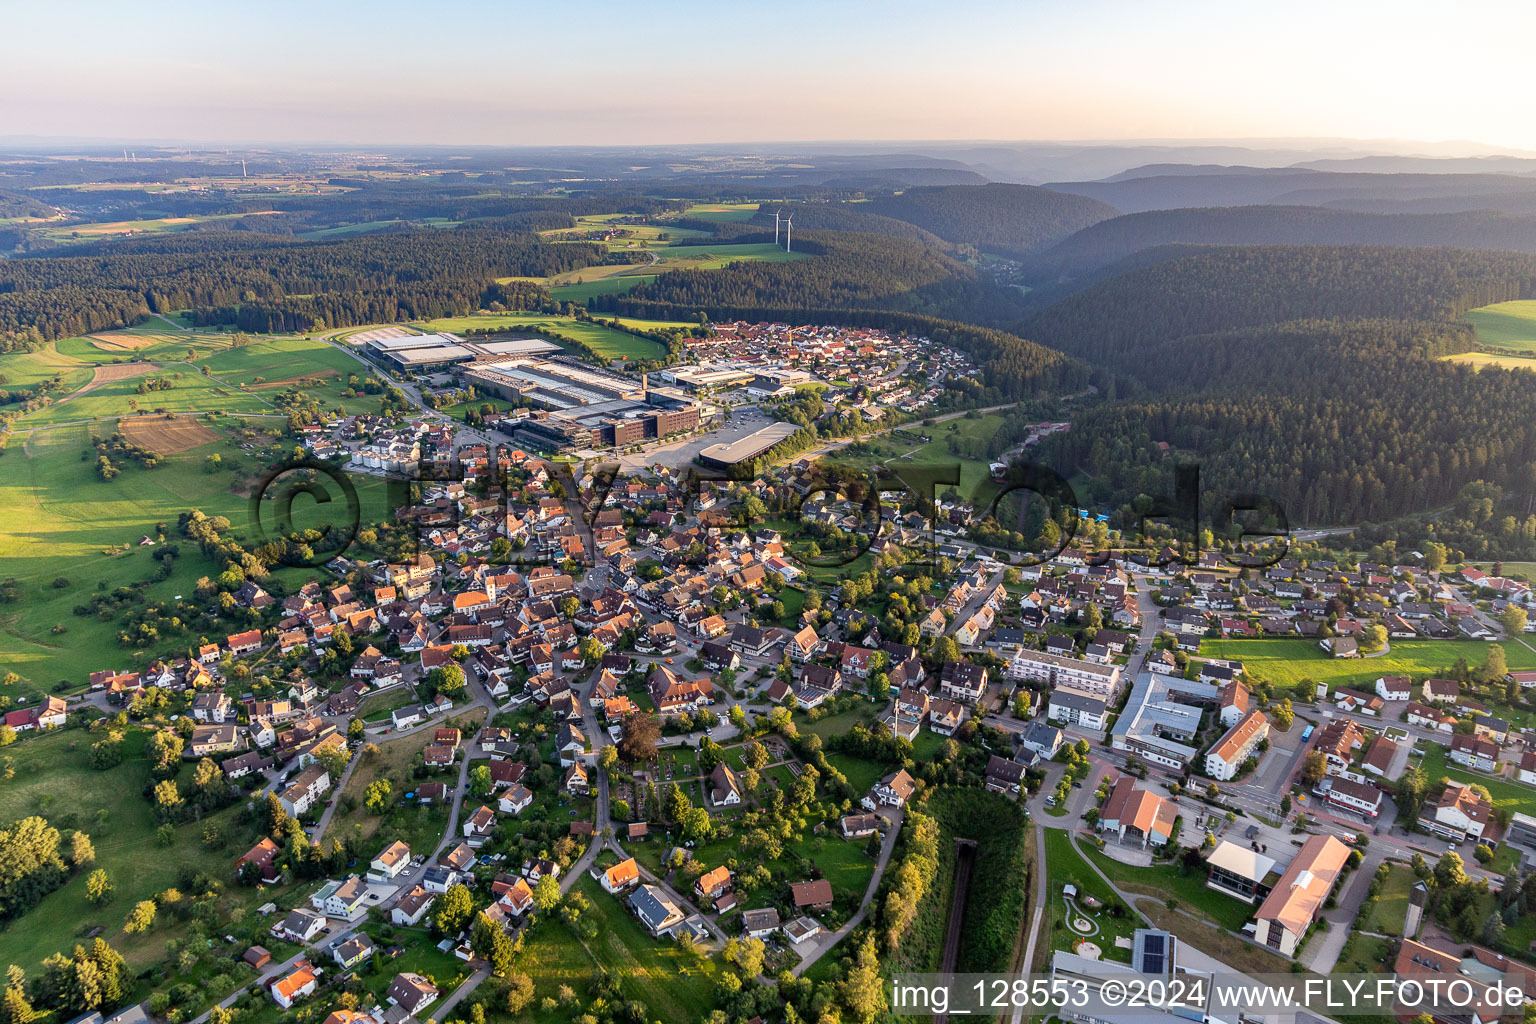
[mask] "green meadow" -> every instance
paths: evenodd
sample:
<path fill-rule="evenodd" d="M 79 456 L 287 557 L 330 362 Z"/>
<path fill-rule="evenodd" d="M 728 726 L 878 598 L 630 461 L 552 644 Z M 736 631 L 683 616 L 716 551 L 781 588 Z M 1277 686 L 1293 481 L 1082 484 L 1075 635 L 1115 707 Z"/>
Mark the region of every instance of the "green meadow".
<path fill-rule="evenodd" d="M 593 323 L 535 313 L 499 313 L 447 318 L 414 325 L 428 331 L 462 332 L 490 328 L 514 332 L 519 328 L 536 327 L 553 332 L 561 337 L 582 342 L 607 359 L 656 359 L 665 355 L 665 349 L 658 343 Z M 640 329 L 673 326 L 669 323 L 626 319 L 625 324 Z"/>
<path fill-rule="evenodd" d="M 185 935 L 186 926 L 169 913 L 161 914 L 149 933 L 127 936 L 122 924 L 134 903 L 176 885 L 185 867 L 224 882 L 225 911 L 242 906 L 248 914 L 269 898 L 287 903 L 294 894 L 233 885 L 232 864 L 257 838 L 247 823 L 241 803 L 177 827 L 171 845 L 162 847 L 156 837 L 157 824 L 150 803 L 142 794 L 152 779 L 143 752 L 147 733 L 130 729 L 125 740 L 123 763 L 107 772 L 90 768 L 90 746 L 98 737 L 82 730 L 63 730 L 25 738 L 5 750 L 17 774 L 0 792 L 0 822 L 8 823 L 38 813 L 59 829 L 78 828 L 91 836 L 96 853 L 95 866 L 106 870 L 115 889 L 110 901 L 98 907 L 85 898 L 87 871 L 81 871 L 0 932 L 0 963 L 17 964 L 33 975 L 46 956 L 69 949 L 95 927 L 138 970 L 164 957 L 166 940 Z M 220 837 L 211 847 L 203 842 L 204 826 L 215 827 Z M 192 772 L 192 761 L 185 763 L 180 781 L 185 792 Z"/>
<path fill-rule="evenodd" d="M 78 424 L 37 430 L 12 444 L 0 458 L 0 506 L 9 513 L 0 523 L 0 559 L 5 565 L 3 577 L 16 579 L 23 590 L 19 601 L 0 605 L 0 663 L 24 676 L 27 693 L 47 690 L 62 682 L 76 689 L 84 686 L 88 672 L 103 668 L 141 666 L 166 651 L 126 649 L 118 644 L 119 621 L 72 614 L 74 608 L 100 591 L 152 579 L 161 564 L 138 541 L 146 536 L 179 544 L 181 552 L 171 577 L 148 585 L 145 598 L 162 601 L 191 594 L 198 578 L 219 571 L 195 547 L 175 535 L 178 514 L 192 508 L 230 518 L 235 535 L 248 535 L 250 500 L 231 489 L 237 474 L 249 477 L 264 471 L 266 460 L 241 450 L 218 420 L 203 422 L 221 435 L 217 441 L 168 457 L 150 470 L 124 459 L 120 475 L 110 482 L 100 479 L 89 437 L 106 429 L 103 424 Z M 375 477 L 355 476 L 363 519 L 381 519 L 387 514 L 384 483 Z M 330 508 L 302 503 L 295 505 L 296 525 L 323 525 Z M 212 474 L 205 469 L 205 457 L 218 453 L 226 467 Z"/>
<path fill-rule="evenodd" d="M 1201 643 L 1200 657 L 1242 660 L 1248 673 L 1281 687 L 1293 688 L 1306 677 L 1331 686 L 1359 687 L 1387 674 L 1407 675 L 1417 681 L 1446 671 L 1461 657 L 1474 667 L 1486 660 L 1489 643 L 1480 641 L 1394 641 L 1388 654 L 1372 658 L 1340 659 L 1326 654 L 1312 641 L 1298 638 L 1208 639 Z M 1536 653 L 1522 644 L 1513 642 L 1503 644 L 1509 668 L 1536 668 Z"/>
<path fill-rule="evenodd" d="M 1465 317 L 1473 326 L 1480 343 L 1487 345 L 1536 353 L 1536 300 L 1516 300 L 1490 305 L 1469 311 Z"/>

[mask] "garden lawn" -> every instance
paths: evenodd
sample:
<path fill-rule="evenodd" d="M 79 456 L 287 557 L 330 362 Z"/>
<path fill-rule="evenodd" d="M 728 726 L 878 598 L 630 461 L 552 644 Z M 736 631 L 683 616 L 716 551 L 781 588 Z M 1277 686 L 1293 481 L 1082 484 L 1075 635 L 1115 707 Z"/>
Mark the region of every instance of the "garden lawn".
<path fill-rule="evenodd" d="M 1445 777 L 1467 784 L 1478 784 L 1486 787 L 1496 809 L 1536 815 L 1536 789 L 1448 763 L 1445 748 L 1437 744 L 1431 744 L 1420 765 L 1431 785 Z"/>
<path fill-rule="evenodd" d="M 1123 917 L 1111 917 L 1107 907 L 1120 903 L 1119 899 L 1072 844 L 1069 831 L 1047 827 L 1045 831 L 1046 869 L 1048 880 L 1048 901 L 1043 925 L 1051 948 L 1071 951 L 1079 935 L 1067 926 L 1068 910 L 1063 893 L 1065 884 L 1075 885 L 1078 894 L 1077 905 L 1099 928 L 1098 933 L 1087 938 L 1100 946 L 1105 959 L 1129 962 L 1131 950 L 1118 948 L 1114 941 L 1116 937 L 1131 938 L 1139 924 L 1134 913 L 1128 909 Z M 1089 911 L 1082 901 L 1084 895 L 1093 896 L 1104 905 L 1098 912 Z"/>
<path fill-rule="evenodd" d="M 1389 861 L 1387 879 L 1370 914 L 1358 924 L 1361 931 L 1397 936 L 1402 935 L 1409 903 L 1409 895 L 1416 878 L 1408 865 Z"/>
<path fill-rule="evenodd" d="M 583 878 L 572 891 L 581 892 L 593 904 L 590 912 L 599 923 L 597 936 L 584 946 L 595 961 L 619 977 L 626 996 L 644 1003 L 650 1019 L 670 1021 L 702 1021 L 714 1006 L 714 980 L 721 969 L 713 959 L 694 959 L 669 939 L 653 939 L 623 903 L 589 878 Z"/>
<path fill-rule="evenodd" d="M 16 778 L 0 788 L 0 824 L 40 814 L 61 831 L 77 827 L 91 835 L 96 852 L 94 867 L 106 870 L 115 888 L 112 900 L 98 908 L 85 895 L 87 871 L 75 872 L 68 882 L 0 931 L 0 962 L 19 965 L 33 975 L 43 959 L 60 950 L 67 951 L 90 930 L 100 925 L 103 936 L 122 952 L 135 971 L 163 958 L 167 939 L 185 934 L 185 927 L 168 914 L 146 933 L 129 937 L 122 924 L 133 904 L 177 884 L 183 868 L 202 872 L 225 883 L 223 915 L 238 905 L 248 912 L 269 899 L 284 902 L 283 890 L 246 888 L 232 883 L 233 862 L 259 838 L 246 822 L 242 801 L 176 828 L 172 844 L 162 847 L 155 836 L 159 824 L 142 792 L 151 778 L 143 753 L 148 733 L 130 727 L 124 742 L 122 764 L 104 772 L 89 767 L 90 747 L 98 736 L 75 728 L 25 737 L 4 750 L 15 763 Z M 204 826 L 216 827 L 221 837 L 211 848 L 203 842 Z M 180 776 L 184 793 L 188 788 L 193 762 L 187 761 Z"/>
<path fill-rule="evenodd" d="M 856 794 L 862 795 L 872 788 L 878 781 L 894 769 L 878 763 L 838 752 L 830 752 L 826 753 L 827 761 L 842 773 Z"/>
<path fill-rule="evenodd" d="M 1182 875 L 1176 865 L 1156 864 L 1149 867 L 1134 867 L 1115 860 L 1103 853 L 1089 848 L 1085 845 L 1086 855 L 1100 870 L 1125 891 L 1164 899 L 1172 898 L 1177 900 L 1181 908 L 1195 913 L 1228 930 L 1238 931 L 1253 917 L 1254 907 L 1211 889 L 1205 883 L 1205 872 L 1198 870 Z"/>

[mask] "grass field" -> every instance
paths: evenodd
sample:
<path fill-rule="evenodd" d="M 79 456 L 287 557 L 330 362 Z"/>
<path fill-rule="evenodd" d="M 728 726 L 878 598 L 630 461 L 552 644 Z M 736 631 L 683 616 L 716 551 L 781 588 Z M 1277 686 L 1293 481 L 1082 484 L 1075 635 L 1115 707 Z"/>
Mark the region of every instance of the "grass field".
<path fill-rule="evenodd" d="M 1150 867 L 1132 867 L 1095 850 L 1088 850 L 1086 856 L 1108 877 L 1126 891 L 1166 899 L 1175 898 L 1182 909 L 1203 917 L 1212 923 L 1232 931 L 1239 931 L 1246 922 L 1252 918 L 1255 908 L 1206 886 L 1206 873 L 1202 868 L 1182 875 L 1178 867 L 1169 865 L 1154 865 Z"/>
<path fill-rule="evenodd" d="M 578 992 L 586 991 L 595 977 L 595 963 L 585 947 L 557 917 L 551 916 L 535 923 L 529 932 L 515 962 L 515 970 L 528 975 L 535 983 L 535 997 L 521 1013 L 514 1017 L 508 1017 L 503 1010 L 497 1019 L 544 1023 L 550 1021 L 570 1021 L 583 1012 L 583 1007 L 576 1005 L 557 1007 L 553 1012 L 546 1012 L 539 1007 L 544 998 L 554 999 L 562 985 Z"/>
<path fill-rule="evenodd" d="M 656 279 L 655 273 L 605 277 L 549 287 L 551 297 L 561 301 L 584 303 L 595 296 L 626 293 L 641 283 L 647 283 Z"/>
<path fill-rule="evenodd" d="M 262 212 L 274 211 L 260 211 L 249 214 L 216 214 L 108 222 L 97 222 L 58 226 L 45 230 L 45 236 L 59 243 L 76 243 L 96 241 L 104 237 L 145 234 L 159 234 L 186 230 L 198 224 L 258 215 Z"/>
<path fill-rule="evenodd" d="M 1487 345 L 1536 353 L 1536 300 L 1518 300 L 1494 304 L 1469 311 L 1465 318 L 1472 324 L 1480 343 Z"/>
<path fill-rule="evenodd" d="M 1388 654 L 1378 658 L 1338 659 L 1326 655 L 1311 641 L 1297 638 L 1204 640 L 1200 650 L 1200 657 L 1242 660 L 1248 672 L 1281 687 L 1293 688 L 1305 677 L 1333 686 L 1357 686 L 1387 674 L 1407 674 L 1416 681 L 1440 673 L 1454 665 L 1459 657 L 1476 667 L 1484 662 L 1489 643 L 1480 641 L 1394 641 Z M 1509 642 L 1503 645 L 1510 669 L 1536 668 L 1536 653 L 1519 643 Z"/>
<path fill-rule="evenodd" d="M 29 680 L 22 692 L 37 693 L 61 681 L 82 688 L 89 672 L 100 668 L 140 666 L 165 650 L 128 650 L 117 644 L 118 623 L 72 613 L 73 608 L 100 590 L 152 578 L 160 564 L 151 557 L 154 548 L 137 546 L 141 536 L 157 537 L 163 527 L 168 541 L 174 542 L 177 516 L 191 507 L 230 518 L 234 534 L 249 537 L 249 501 L 231 491 L 232 472 L 255 472 L 262 463 L 233 443 L 219 421 L 203 422 L 220 433 L 219 441 L 169 456 L 151 470 L 126 461 L 118 478 L 104 482 L 96 471 L 89 433 L 104 427 L 81 424 L 34 431 L 0 456 L 0 507 L 8 512 L 0 523 L 0 558 L 5 564 L 4 576 L 20 581 L 22 599 L 0 607 L 0 663 Z M 145 589 L 146 599 L 162 600 L 191 595 L 197 579 L 218 569 L 191 544 L 183 542 L 172 576 Z M 375 477 L 354 477 L 364 518 L 375 521 L 388 515 L 383 482 Z M 296 522 L 324 523 L 327 506 L 295 504 Z M 225 459 L 227 470 L 209 474 L 202 463 L 213 452 Z"/>
<path fill-rule="evenodd" d="M 1120 903 L 1109 887 L 1072 844 L 1069 831 L 1048 827 L 1045 831 L 1046 869 L 1049 876 L 1047 904 L 1043 923 L 1046 939 L 1051 948 L 1072 950 L 1078 936 L 1066 924 L 1069 912 L 1063 893 L 1064 885 L 1073 884 L 1078 891 L 1077 904 L 1079 910 L 1088 911 L 1083 902 L 1083 896 L 1093 896 L 1105 907 Z M 1106 960 L 1130 962 L 1131 950 L 1116 947 L 1116 937 L 1130 938 L 1140 924 L 1133 912 L 1115 918 L 1104 909 L 1092 916 L 1100 931 L 1089 939 L 1099 945 Z"/>
<path fill-rule="evenodd" d="M 758 203 L 705 203 L 693 205 L 681 215 L 686 218 L 713 221 L 725 221 L 734 222 L 751 220 L 759 208 Z"/>
<path fill-rule="evenodd" d="M 1446 361 L 1463 363 L 1479 367 L 1493 365 L 1508 369 L 1518 369 L 1536 371 L 1536 351 L 1530 356 L 1504 355 L 1482 352 L 1467 352 L 1444 357 Z"/>
<path fill-rule="evenodd" d="M 124 762 L 109 771 L 96 771 L 89 766 L 90 747 L 97 737 L 77 729 L 26 738 L 5 750 L 15 762 L 17 777 L 0 790 L 0 823 L 39 813 L 60 829 L 77 827 L 90 834 L 97 853 L 95 867 L 106 869 L 115 887 L 114 899 L 99 908 L 85 899 L 86 872 L 80 872 L 0 933 L 0 961 L 17 964 L 33 973 L 44 958 L 72 944 L 95 926 L 137 969 L 164 957 L 166 940 L 186 930 L 169 916 L 144 935 L 126 936 L 121 924 L 134 903 L 176 884 L 184 866 L 221 880 L 229 878 L 234 860 L 255 841 L 238 803 L 203 819 L 179 826 L 171 846 L 158 845 L 153 810 L 141 792 L 151 779 L 143 753 L 147 733 L 131 730 L 124 743 Z M 225 884 L 225 902 L 248 910 L 277 894 Z M 221 844 L 211 848 L 202 843 L 203 826 L 211 823 L 221 831 Z M 190 761 L 183 769 L 183 783 L 192 773 Z"/>
<path fill-rule="evenodd" d="M 535 313 L 488 314 L 440 319 L 416 325 L 427 331 L 459 332 L 489 328 L 504 329 L 515 332 L 519 328 L 537 327 L 554 332 L 563 337 L 582 342 L 609 360 L 656 359 L 665 355 L 665 348 L 658 343 L 593 323 Z M 625 324 L 641 328 L 672 326 L 667 323 L 630 320 Z"/>
<path fill-rule="evenodd" d="M 714 980 L 721 969 L 713 959 L 693 959 L 670 940 L 654 940 L 627 908 L 590 878 L 583 878 L 572 890 L 583 894 L 592 903 L 592 914 L 600 926 L 594 939 L 582 945 L 595 962 L 620 978 L 626 996 L 644 1003 L 652 1019 L 670 1021 L 702 1021 L 714 1006 Z"/>
<path fill-rule="evenodd" d="M 1360 930 L 1379 934 L 1402 935 L 1408 907 L 1410 890 L 1417 879 L 1408 865 L 1397 862 L 1387 862 L 1389 873 L 1386 881 L 1370 913 L 1359 925 Z"/>
<path fill-rule="evenodd" d="M 960 467 L 960 492 L 968 497 L 976 493 L 979 486 L 989 479 L 989 460 L 968 458 L 953 454 L 949 450 L 949 438 L 972 439 L 989 438 L 1001 427 L 1003 416 L 987 413 L 976 418 L 962 417 L 925 427 L 914 422 L 898 431 L 880 435 L 859 443 L 852 454 L 847 450 L 839 450 L 827 459 L 832 462 L 852 462 L 864 466 L 886 462 L 899 471 L 902 465 L 946 465 L 958 463 Z M 933 439 L 927 442 L 914 440 L 913 435 L 926 435 Z"/>
<path fill-rule="evenodd" d="M 352 809 L 344 814 L 339 809 L 327 832 L 328 837 L 345 838 L 355 835 L 363 841 L 363 851 L 370 857 L 395 839 L 402 839 L 411 847 L 413 855 L 429 854 L 441 839 L 449 813 L 447 803 L 426 807 L 404 799 L 417 783 L 410 775 L 413 761 L 432 740 L 432 731 L 424 730 L 419 733 L 379 743 L 380 753 L 376 759 L 360 761 L 354 769 L 342 796 L 353 801 Z M 369 785 L 380 778 L 391 782 L 393 808 L 384 815 L 373 814 L 364 807 L 364 796 Z M 401 686 L 383 696 L 414 695 L 411 687 Z M 444 772 L 443 781 L 453 781 L 454 775 Z"/>
<path fill-rule="evenodd" d="M 295 337 L 271 337 L 235 349 L 228 335 L 214 332 L 175 332 L 156 320 L 138 328 L 63 340 L 39 352 L 0 355 L 0 373 L 12 386 L 32 386 L 58 373 L 63 379 L 64 389 L 54 393 L 54 404 L 23 415 L 12 429 L 22 430 L 90 419 L 106 419 L 157 410 L 179 413 L 220 411 L 234 413 L 280 415 L 274 403 L 281 381 L 299 385 L 327 409 L 341 408 L 350 413 L 376 410 L 378 399 L 366 396 L 342 397 L 346 376 L 364 372 L 363 366 L 346 353 L 321 341 Z M 144 374 L 171 379 L 170 389 L 138 393 Z"/>
<path fill-rule="evenodd" d="M 1536 789 L 1448 763 L 1445 748 L 1437 744 L 1429 747 L 1420 765 L 1431 785 L 1442 777 L 1466 784 L 1479 784 L 1487 788 L 1496 809 L 1529 814 L 1536 813 Z"/>

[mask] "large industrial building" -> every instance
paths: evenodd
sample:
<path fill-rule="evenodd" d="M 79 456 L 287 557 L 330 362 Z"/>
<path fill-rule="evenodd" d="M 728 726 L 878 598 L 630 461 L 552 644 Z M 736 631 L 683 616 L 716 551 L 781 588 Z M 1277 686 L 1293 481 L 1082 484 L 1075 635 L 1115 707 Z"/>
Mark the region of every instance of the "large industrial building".
<path fill-rule="evenodd" d="M 621 446 L 670 436 L 697 428 L 703 419 L 700 405 L 674 388 L 651 388 L 645 375 L 640 380 L 565 360 L 513 358 L 478 362 L 462 368 L 461 378 L 482 392 L 510 400 L 522 400 L 542 407 L 546 412 L 502 421 L 497 428 L 526 444 L 555 450 Z"/>
<path fill-rule="evenodd" d="M 708 366 L 693 366 L 673 367 L 658 371 L 662 378 L 692 393 L 702 393 L 739 387 L 752 382 L 757 375 L 754 370 L 727 364 Z"/>
<path fill-rule="evenodd" d="M 482 360 L 522 356 L 534 356 L 559 350 L 559 346 L 538 338 L 469 341 L 449 333 L 371 337 L 365 343 L 364 348 L 372 357 L 402 370 L 426 370 Z"/>
<path fill-rule="evenodd" d="M 777 423 L 762 428 L 733 442 L 710 445 L 701 450 L 698 456 L 699 461 L 706 466 L 723 469 L 728 469 L 757 458 L 796 432 L 798 428 L 792 423 Z"/>

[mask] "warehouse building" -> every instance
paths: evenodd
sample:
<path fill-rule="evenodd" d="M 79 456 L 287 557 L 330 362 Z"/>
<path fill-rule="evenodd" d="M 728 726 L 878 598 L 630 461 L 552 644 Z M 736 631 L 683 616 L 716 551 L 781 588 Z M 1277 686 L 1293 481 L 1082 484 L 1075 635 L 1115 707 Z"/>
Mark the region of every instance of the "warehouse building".
<path fill-rule="evenodd" d="M 707 467 L 725 469 L 753 461 L 799 430 L 793 423 L 776 423 L 760 429 L 733 442 L 717 444 L 706 447 L 699 453 L 698 460 Z"/>

